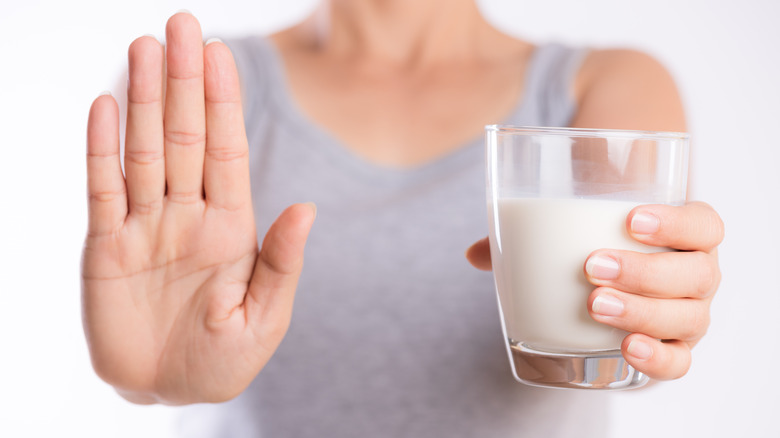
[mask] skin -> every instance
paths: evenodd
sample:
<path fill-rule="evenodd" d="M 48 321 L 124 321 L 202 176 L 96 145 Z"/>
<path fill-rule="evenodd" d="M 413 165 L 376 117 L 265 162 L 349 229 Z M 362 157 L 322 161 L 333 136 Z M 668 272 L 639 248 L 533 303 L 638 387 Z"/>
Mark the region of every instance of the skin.
<path fill-rule="evenodd" d="M 112 96 L 98 96 L 90 110 L 87 141 L 89 228 L 83 254 L 82 287 L 84 327 L 95 372 L 128 400 L 138 403 L 180 404 L 229 400 L 242 392 L 270 358 L 281 341 L 289 324 L 306 238 L 317 214 L 314 205 L 294 204 L 279 216 L 258 249 L 249 185 L 248 155 L 238 76 L 229 49 L 219 41 L 204 46 L 198 21 L 189 14 L 178 13 L 167 22 L 165 50 L 153 37 L 140 37 L 130 45 L 125 156 L 119 157 L 119 108 Z M 447 14 L 441 14 L 442 2 L 341 0 L 325 3 L 313 17 L 271 37 L 282 55 L 293 96 L 305 113 L 343 141 L 346 147 L 368 160 L 390 167 L 416 166 L 443 156 L 481 133 L 482 125 L 503 119 L 523 93 L 521 78 L 534 45 L 505 36 L 486 23 L 471 0 L 446 0 Z M 622 345 L 624 356 L 635 368 L 659 380 L 684 376 L 690 365 L 692 348 L 705 333 L 709 322 L 709 305 L 720 281 L 716 249 L 723 236 L 723 224 L 712 208 L 700 202 L 680 207 L 639 206 L 627 218 L 626 225 L 635 240 L 683 251 L 650 255 L 605 249 L 594 252 L 583 264 L 588 280 L 596 286 L 587 304 L 594 320 L 631 332 Z M 579 110 L 573 126 L 684 131 L 683 110 L 672 79 L 655 60 L 636 51 L 594 51 L 585 61 L 573 84 Z M 466 250 L 467 259 L 477 268 L 490 269 L 489 246 L 485 238 Z M 613 263 L 593 263 L 601 256 Z"/>

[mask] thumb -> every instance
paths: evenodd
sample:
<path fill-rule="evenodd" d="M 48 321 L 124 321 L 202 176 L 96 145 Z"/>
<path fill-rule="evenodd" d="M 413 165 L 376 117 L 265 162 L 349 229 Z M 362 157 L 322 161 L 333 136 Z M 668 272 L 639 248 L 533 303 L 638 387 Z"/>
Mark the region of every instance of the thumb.
<path fill-rule="evenodd" d="M 316 206 L 312 203 L 306 204 L 294 204 L 283 211 L 267 232 L 257 259 L 245 301 L 247 321 L 258 333 L 258 339 L 262 339 L 266 342 L 271 341 L 274 345 L 279 343 L 286 332 L 291 317 L 294 295 L 303 264 L 304 248 L 308 235 L 316 215 Z"/>

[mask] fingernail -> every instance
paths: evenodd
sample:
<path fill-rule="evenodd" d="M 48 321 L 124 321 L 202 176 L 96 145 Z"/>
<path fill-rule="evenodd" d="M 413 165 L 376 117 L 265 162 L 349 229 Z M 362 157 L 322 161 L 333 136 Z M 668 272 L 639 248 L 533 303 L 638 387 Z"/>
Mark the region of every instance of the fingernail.
<path fill-rule="evenodd" d="M 658 231 L 660 224 L 659 218 L 651 214 L 645 213 L 638 213 L 633 216 L 630 226 L 633 232 L 637 234 L 652 234 Z"/>
<path fill-rule="evenodd" d="M 190 11 L 187 9 L 181 9 L 176 12 L 178 13 L 185 13 L 191 15 L 192 15 L 191 11 Z"/>
<path fill-rule="evenodd" d="M 205 46 L 210 45 L 208 44 L 219 42 L 221 43 L 223 41 L 219 38 L 214 37 L 210 38 L 206 41 Z"/>
<path fill-rule="evenodd" d="M 306 202 L 305 204 L 309 206 L 313 211 L 315 217 L 316 219 L 317 211 L 317 207 L 315 203 L 313 202 Z"/>
<path fill-rule="evenodd" d="M 592 309 L 594 313 L 606 316 L 618 316 L 622 314 L 624 309 L 624 306 L 622 302 L 614 297 L 603 295 L 595 298 L 592 304 Z"/>
<path fill-rule="evenodd" d="M 653 350 L 651 346 L 644 342 L 636 340 L 632 340 L 629 345 L 627 349 L 628 354 L 640 360 L 647 360 L 651 358 L 653 354 Z"/>
<path fill-rule="evenodd" d="M 99 95 L 100 96 L 106 96 L 104 95 L 112 96 L 112 95 L 111 91 L 107 90 L 103 90 Z"/>
<path fill-rule="evenodd" d="M 619 276 L 620 267 L 616 260 L 609 257 L 598 255 L 594 255 L 587 260 L 585 269 L 589 276 L 595 279 L 606 280 L 614 280 Z"/>

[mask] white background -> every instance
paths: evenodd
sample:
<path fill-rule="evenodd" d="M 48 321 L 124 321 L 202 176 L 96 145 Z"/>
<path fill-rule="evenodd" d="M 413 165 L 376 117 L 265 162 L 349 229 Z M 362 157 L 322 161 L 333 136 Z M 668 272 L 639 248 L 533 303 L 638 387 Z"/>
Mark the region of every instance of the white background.
<path fill-rule="evenodd" d="M 184 7 L 199 16 L 206 34 L 226 36 L 251 32 L 269 33 L 306 15 L 314 0 L 281 1 L 261 0 L 182 1 L 28 0 L 2 3 L 0 13 L 0 279 L 0 436 L 171 437 L 174 409 L 162 407 L 138 407 L 125 402 L 92 374 L 81 330 L 79 302 L 79 256 L 86 223 L 84 150 L 86 117 L 91 100 L 103 90 L 113 88 L 124 68 L 126 48 L 133 38 L 150 32 L 161 38 L 167 16 Z M 777 369 L 780 360 L 779 218 L 780 160 L 780 2 L 772 0 L 713 1 L 544 0 L 538 1 L 484 0 L 485 14 L 508 33 L 534 40 L 555 40 L 583 45 L 636 47 L 654 54 L 671 70 L 681 87 L 695 144 L 692 185 L 694 197 L 712 203 L 724 218 L 728 232 L 721 249 L 722 285 L 712 307 L 713 322 L 708 336 L 696 347 L 693 366 L 686 378 L 639 391 L 615 394 L 612 435 L 644 437 L 780 437 L 780 380 Z"/>

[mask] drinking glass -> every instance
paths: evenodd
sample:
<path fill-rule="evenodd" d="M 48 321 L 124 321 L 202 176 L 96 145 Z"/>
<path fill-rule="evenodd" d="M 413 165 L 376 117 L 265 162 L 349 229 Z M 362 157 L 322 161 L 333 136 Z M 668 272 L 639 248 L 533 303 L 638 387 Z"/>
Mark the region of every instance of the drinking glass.
<path fill-rule="evenodd" d="M 682 133 L 488 125 L 486 131 L 487 193 L 491 256 L 501 319 L 513 372 L 516 379 L 529 385 L 568 388 L 607 389 L 633 388 L 645 384 L 649 378 L 631 367 L 621 355 L 620 346 L 627 333 L 596 322 L 587 313 L 587 299 L 595 287 L 586 281 L 583 264 L 591 252 L 602 247 L 652 253 L 671 249 L 642 245 L 629 236 L 626 223 L 628 213 L 639 204 L 661 204 L 682 205 L 685 201 L 688 168 L 689 136 Z"/>

